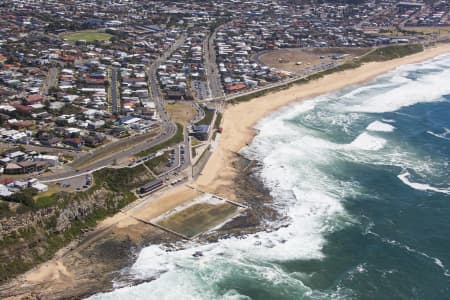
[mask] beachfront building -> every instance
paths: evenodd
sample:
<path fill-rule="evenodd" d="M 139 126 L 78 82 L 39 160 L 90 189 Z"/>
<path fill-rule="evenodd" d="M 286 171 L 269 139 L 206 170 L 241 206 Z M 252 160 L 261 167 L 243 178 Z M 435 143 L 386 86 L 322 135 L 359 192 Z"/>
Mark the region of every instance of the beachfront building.
<path fill-rule="evenodd" d="M 197 126 L 193 126 L 191 131 L 190 134 L 191 135 L 202 141 L 206 141 L 208 139 L 210 131 L 210 126 L 208 125 L 195 125 Z"/>

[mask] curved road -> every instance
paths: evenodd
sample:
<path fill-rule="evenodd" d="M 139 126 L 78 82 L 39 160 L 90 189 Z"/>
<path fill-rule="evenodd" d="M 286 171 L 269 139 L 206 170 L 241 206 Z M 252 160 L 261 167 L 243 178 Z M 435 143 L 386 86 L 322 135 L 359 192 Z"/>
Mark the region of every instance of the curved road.
<path fill-rule="evenodd" d="M 55 174 L 39 177 L 39 181 L 48 182 L 55 181 L 78 176 L 83 174 L 90 173 L 94 171 L 113 164 L 116 160 L 120 160 L 125 158 L 136 154 L 144 150 L 148 149 L 166 141 L 173 137 L 175 135 L 177 128 L 173 123 L 169 123 L 164 129 L 163 125 L 163 133 L 152 139 L 146 142 L 141 143 L 135 146 L 130 149 L 119 152 L 109 157 L 102 159 L 96 161 L 86 166 L 79 170 L 70 169 L 67 167 L 67 171 Z"/>

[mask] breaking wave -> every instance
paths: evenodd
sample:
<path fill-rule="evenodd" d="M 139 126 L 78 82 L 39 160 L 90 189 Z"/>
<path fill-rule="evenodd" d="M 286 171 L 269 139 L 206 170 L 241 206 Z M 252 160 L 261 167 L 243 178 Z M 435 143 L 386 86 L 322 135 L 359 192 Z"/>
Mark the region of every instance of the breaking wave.
<path fill-rule="evenodd" d="M 427 131 L 427 133 L 438 138 L 446 140 L 450 140 L 450 129 L 446 128 L 444 128 L 444 132 L 442 133 L 436 133 L 432 131 Z"/>
<path fill-rule="evenodd" d="M 387 132 L 391 132 L 395 130 L 395 127 L 391 125 L 377 120 L 373 122 L 367 126 L 367 130 L 372 131 Z"/>
<path fill-rule="evenodd" d="M 428 184 L 422 183 L 413 182 L 408 178 L 411 176 L 409 172 L 405 172 L 399 175 L 398 174 L 398 178 L 406 185 L 416 190 L 423 191 L 431 191 L 440 193 L 444 193 L 450 195 L 450 188 L 445 189 L 443 188 L 437 188 L 432 186 Z"/>

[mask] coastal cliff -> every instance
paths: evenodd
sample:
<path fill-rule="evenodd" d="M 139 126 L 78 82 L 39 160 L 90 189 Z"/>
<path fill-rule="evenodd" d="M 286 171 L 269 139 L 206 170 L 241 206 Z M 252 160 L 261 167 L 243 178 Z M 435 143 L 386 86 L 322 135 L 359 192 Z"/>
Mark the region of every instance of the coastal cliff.
<path fill-rule="evenodd" d="M 51 205 L 38 209 L 22 208 L 13 212 L 4 213 L 0 218 L 0 282 L 13 277 L 50 258 L 60 249 L 72 241 L 80 237 L 96 225 L 98 221 L 117 212 L 122 208 L 137 198 L 129 191 L 145 183 L 153 178 L 145 168 L 140 166 L 132 169 L 106 169 L 94 173 L 94 186 L 83 192 L 73 193 L 61 192 L 52 196 Z"/>

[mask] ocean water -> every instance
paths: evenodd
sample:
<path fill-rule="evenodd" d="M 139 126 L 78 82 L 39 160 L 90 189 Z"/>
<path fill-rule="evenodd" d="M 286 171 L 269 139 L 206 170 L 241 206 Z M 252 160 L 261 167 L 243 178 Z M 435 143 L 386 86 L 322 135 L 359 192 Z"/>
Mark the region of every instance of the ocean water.
<path fill-rule="evenodd" d="M 95 295 L 90 299 L 450 299 L 450 55 L 445 55 L 423 63 L 401 67 L 366 84 L 352 87 L 285 108 L 267 117 L 258 124 L 259 133 L 250 146 L 242 150 L 245 156 L 263 162 L 258 175 L 271 192 L 276 209 L 290 217 L 290 225 L 273 232 L 263 232 L 240 238 L 233 238 L 206 245 L 191 244 L 186 250 L 168 251 L 156 245 L 143 249 L 130 271 L 130 276 L 149 281 L 135 286 L 118 288 L 110 293 Z M 202 257 L 192 256 L 197 251 L 204 252 Z"/>

